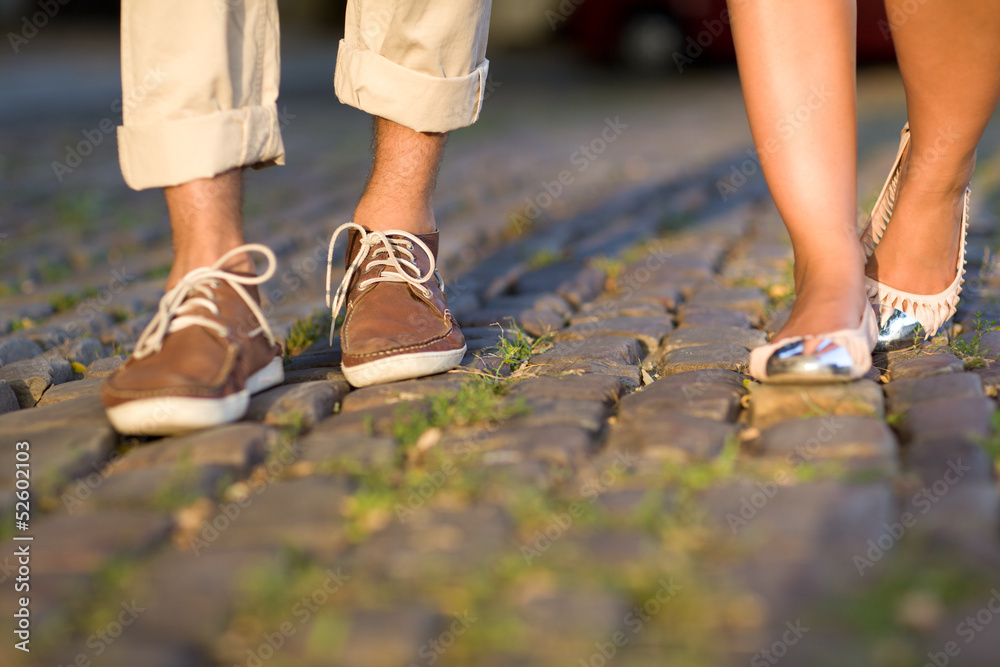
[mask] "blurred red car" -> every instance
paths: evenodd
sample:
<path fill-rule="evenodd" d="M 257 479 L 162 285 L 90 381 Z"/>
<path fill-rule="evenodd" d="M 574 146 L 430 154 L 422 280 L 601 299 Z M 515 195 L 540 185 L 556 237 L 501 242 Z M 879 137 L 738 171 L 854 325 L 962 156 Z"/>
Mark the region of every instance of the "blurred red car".
<path fill-rule="evenodd" d="M 587 55 L 596 59 L 621 63 L 634 69 L 655 70 L 674 68 L 684 71 L 687 66 L 702 58 L 716 61 L 733 59 L 734 51 L 726 0 L 562 0 L 556 15 L 564 20 L 564 26 L 577 47 Z M 858 0 L 858 60 L 884 60 L 894 58 L 894 53 L 883 0 Z"/>

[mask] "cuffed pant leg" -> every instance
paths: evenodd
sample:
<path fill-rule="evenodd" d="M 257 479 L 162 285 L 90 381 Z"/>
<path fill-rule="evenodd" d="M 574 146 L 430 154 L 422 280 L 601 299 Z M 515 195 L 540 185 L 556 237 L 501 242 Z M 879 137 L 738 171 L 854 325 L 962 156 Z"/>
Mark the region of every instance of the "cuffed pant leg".
<path fill-rule="evenodd" d="M 276 103 L 280 76 L 279 29 L 276 0 L 122 0 L 122 68 L 124 125 L 118 129 L 119 154 L 123 176 L 130 187 L 137 189 L 169 186 L 216 175 L 236 167 L 282 164 L 285 158 Z"/>
<path fill-rule="evenodd" d="M 336 93 L 342 102 L 421 132 L 446 132 L 470 125 L 478 118 L 483 101 L 489 62 L 485 59 L 491 0 L 348 0 L 345 37 L 340 43 L 335 78 Z"/>

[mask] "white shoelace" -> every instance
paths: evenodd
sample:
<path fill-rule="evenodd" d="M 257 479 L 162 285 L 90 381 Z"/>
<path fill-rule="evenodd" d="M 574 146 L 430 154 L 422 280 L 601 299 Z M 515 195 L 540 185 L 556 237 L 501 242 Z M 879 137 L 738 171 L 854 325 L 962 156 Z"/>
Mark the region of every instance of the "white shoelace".
<path fill-rule="evenodd" d="M 333 344 L 336 319 L 346 300 L 348 287 L 355 273 L 368 261 L 364 271 L 373 266 L 384 266 L 393 269 L 384 271 L 378 276 L 361 281 L 358 286 L 360 292 L 372 285 L 381 282 L 408 283 L 427 297 L 431 297 L 431 292 L 424 284 L 437 275 L 440 287 L 444 289 L 443 281 L 437 273 L 435 259 L 428 246 L 415 235 L 401 230 L 393 230 L 389 232 L 369 231 L 355 222 L 348 222 L 337 228 L 332 235 L 328 252 L 326 299 L 327 306 L 331 308 L 330 344 Z M 331 298 L 333 253 L 337 239 L 341 233 L 354 228 L 361 234 L 361 247 L 348 268 L 335 295 Z M 415 243 L 426 253 L 430 263 L 428 273 L 422 275 L 412 252 Z"/>
<path fill-rule="evenodd" d="M 261 244 L 247 244 L 227 252 L 212 266 L 195 269 L 184 276 L 178 284 L 166 293 L 159 303 L 158 311 L 138 339 L 133 355 L 138 360 L 161 350 L 166 335 L 193 326 L 200 326 L 212 330 L 221 337 L 228 335 L 230 329 L 220 322 L 201 315 L 191 313 L 194 309 L 203 308 L 213 315 L 220 316 L 213 291 L 222 282 L 228 283 L 244 301 L 259 323 L 259 327 L 249 332 L 250 337 L 263 331 L 270 343 L 275 344 L 275 338 L 262 311 L 243 285 L 259 285 L 270 279 L 276 271 L 276 257 L 271 249 Z M 253 252 L 264 255 L 268 263 L 266 271 L 258 277 L 236 275 L 220 268 L 236 254 Z"/>

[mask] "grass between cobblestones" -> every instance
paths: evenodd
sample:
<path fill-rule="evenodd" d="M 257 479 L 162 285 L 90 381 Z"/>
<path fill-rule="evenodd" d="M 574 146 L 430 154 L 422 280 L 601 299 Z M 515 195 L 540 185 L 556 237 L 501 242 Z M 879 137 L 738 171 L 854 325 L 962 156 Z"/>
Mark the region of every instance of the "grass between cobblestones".
<path fill-rule="evenodd" d="M 310 316 L 300 319 L 293 324 L 285 340 L 284 360 L 286 364 L 290 361 L 292 357 L 303 352 L 329 332 L 332 319 L 331 314 L 325 310 L 316 308 Z"/>

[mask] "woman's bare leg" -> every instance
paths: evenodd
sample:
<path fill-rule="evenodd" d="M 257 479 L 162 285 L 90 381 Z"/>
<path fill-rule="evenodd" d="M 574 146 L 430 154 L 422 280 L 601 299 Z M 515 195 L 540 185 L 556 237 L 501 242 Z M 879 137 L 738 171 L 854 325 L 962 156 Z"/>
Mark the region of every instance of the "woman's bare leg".
<path fill-rule="evenodd" d="M 964 191 L 972 175 L 976 148 L 1000 97 L 1000 55 L 996 52 L 1000 31 L 1000 4 L 985 0 L 885 0 L 906 93 L 912 143 L 909 156 L 902 169 L 899 190 L 890 224 L 866 270 L 868 275 L 894 288 L 918 294 L 936 294 L 946 289 L 955 278 Z"/>
<path fill-rule="evenodd" d="M 796 301 L 786 324 L 775 338 L 819 333 L 858 327 L 866 301 L 863 284 L 864 254 L 857 237 L 857 134 L 855 82 L 856 7 L 853 0 L 730 0 L 729 4 L 743 90 L 752 133 L 772 195 L 789 232 L 794 249 Z"/>

